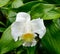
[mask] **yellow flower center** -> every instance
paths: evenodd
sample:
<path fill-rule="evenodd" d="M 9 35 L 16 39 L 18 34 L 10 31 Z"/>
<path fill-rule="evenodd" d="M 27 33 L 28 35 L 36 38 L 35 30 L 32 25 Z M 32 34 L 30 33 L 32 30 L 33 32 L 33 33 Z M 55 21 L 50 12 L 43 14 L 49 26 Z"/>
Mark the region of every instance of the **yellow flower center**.
<path fill-rule="evenodd" d="M 22 40 L 26 41 L 27 42 L 31 42 L 33 40 L 34 36 L 34 35 L 30 33 L 27 33 L 22 35 Z"/>

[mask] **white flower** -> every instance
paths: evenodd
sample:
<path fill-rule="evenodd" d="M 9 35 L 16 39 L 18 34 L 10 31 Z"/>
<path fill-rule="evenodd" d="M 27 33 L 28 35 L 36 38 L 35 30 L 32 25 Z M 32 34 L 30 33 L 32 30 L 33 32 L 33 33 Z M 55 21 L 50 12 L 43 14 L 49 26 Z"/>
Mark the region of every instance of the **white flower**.
<path fill-rule="evenodd" d="M 23 46 L 35 46 L 37 42 L 35 39 L 36 35 L 35 33 L 38 33 L 39 34 L 39 38 L 42 38 L 46 32 L 46 29 L 43 22 L 43 19 L 38 18 L 33 20 L 31 20 L 31 18 L 29 14 L 24 12 L 19 12 L 21 13 L 18 13 L 16 17 L 16 21 L 11 25 L 11 33 L 15 41 L 17 41 L 19 36 L 19 40 L 22 40 L 24 41 Z"/>

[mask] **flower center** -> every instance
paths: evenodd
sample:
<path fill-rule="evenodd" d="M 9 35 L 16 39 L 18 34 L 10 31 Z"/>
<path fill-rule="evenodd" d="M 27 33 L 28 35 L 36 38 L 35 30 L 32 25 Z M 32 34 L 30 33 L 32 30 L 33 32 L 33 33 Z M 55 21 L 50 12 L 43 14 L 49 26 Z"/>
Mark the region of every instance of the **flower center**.
<path fill-rule="evenodd" d="M 26 41 L 27 42 L 31 42 L 33 40 L 34 36 L 34 34 L 28 33 L 22 35 L 22 40 Z"/>

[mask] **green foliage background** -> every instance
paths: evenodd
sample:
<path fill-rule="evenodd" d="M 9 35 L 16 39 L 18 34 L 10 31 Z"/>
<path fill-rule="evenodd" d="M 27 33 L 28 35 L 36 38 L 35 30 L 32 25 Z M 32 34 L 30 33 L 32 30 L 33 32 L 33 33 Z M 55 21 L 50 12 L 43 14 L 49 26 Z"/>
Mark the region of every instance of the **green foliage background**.
<path fill-rule="evenodd" d="M 60 0 L 0 0 L 0 54 L 60 54 Z M 11 24 L 15 21 L 16 17 L 16 14 L 19 12 L 26 12 L 30 14 L 32 19 L 38 18 L 40 18 L 38 17 L 43 18 L 44 22 L 45 25 L 47 30 L 45 36 L 41 39 L 37 38 L 38 41 L 36 46 L 32 47 L 23 47 L 22 45 L 23 41 L 19 41 L 15 42 L 12 37 L 11 32 L 11 27 L 10 29 Z"/>

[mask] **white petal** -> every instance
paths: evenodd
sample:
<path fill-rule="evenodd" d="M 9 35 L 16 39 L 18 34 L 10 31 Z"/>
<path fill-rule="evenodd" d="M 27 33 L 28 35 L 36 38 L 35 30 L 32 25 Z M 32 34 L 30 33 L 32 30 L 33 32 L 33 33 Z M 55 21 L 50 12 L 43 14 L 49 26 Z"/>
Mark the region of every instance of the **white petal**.
<path fill-rule="evenodd" d="M 32 47 L 36 45 L 37 43 L 37 42 L 34 38 L 31 45 L 31 47 Z"/>
<path fill-rule="evenodd" d="M 39 34 L 39 37 L 42 38 L 46 32 L 46 29 L 44 25 L 43 19 L 37 18 L 39 19 L 35 19 L 31 21 L 32 27 L 32 31 Z"/>
<path fill-rule="evenodd" d="M 31 33 L 32 32 L 31 29 L 31 22 L 29 21 L 28 20 L 25 24 L 25 33 Z"/>
<path fill-rule="evenodd" d="M 23 35 L 21 34 L 24 33 L 24 23 L 18 22 L 14 22 L 11 26 L 11 33 L 15 41 L 17 41 L 19 36 Z"/>
<path fill-rule="evenodd" d="M 30 15 L 27 13 L 23 12 L 19 12 L 18 14 L 17 12 L 16 21 L 20 21 L 18 22 L 22 21 L 27 22 L 25 21 L 30 20 Z"/>
<path fill-rule="evenodd" d="M 36 45 L 37 41 L 34 39 L 33 38 L 32 42 L 25 42 L 24 41 L 23 46 L 28 47 L 32 46 L 30 47 L 32 47 Z"/>
<path fill-rule="evenodd" d="M 28 47 L 32 46 L 31 45 L 31 43 L 29 42 L 25 42 L 24 41 L 23 46 Z"/>

